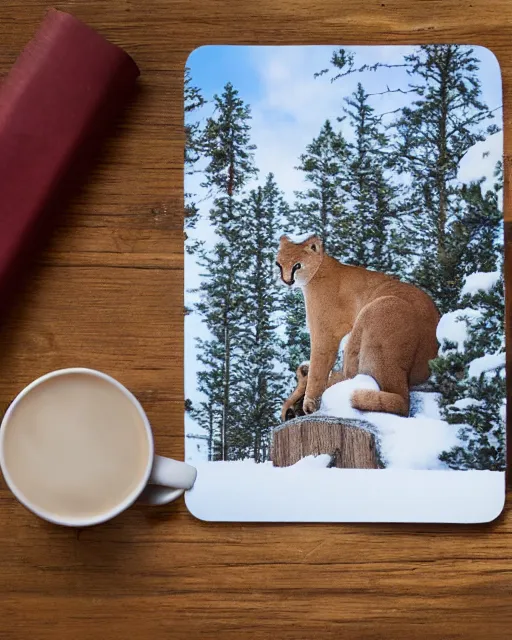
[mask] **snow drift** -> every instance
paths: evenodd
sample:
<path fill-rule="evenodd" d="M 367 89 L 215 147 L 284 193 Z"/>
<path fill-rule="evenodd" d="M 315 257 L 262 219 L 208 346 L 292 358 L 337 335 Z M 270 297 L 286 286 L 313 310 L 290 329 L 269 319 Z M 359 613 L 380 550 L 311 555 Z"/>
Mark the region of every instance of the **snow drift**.
<path fill-rule="evenodd" d="M 464 523 L 487 522 L 497 517 L 503 508 L 505 493 L 504 473 L 489 471 L 411 471 L 396 469 L 365 470 L 327 468 L 330 456 L 306 457 L 293 466 L 285 468 L 273 467 L 271 462 L 257 464 L 251 460 L 228 462 L 204 462 L 197 464 L 198 474 L 195 486 L 185 496 L 187 506 L 191 513 L 201 520 L 247 522 L 437 522 Z"/>
<path fill-rule="evenodd" d="M 411 392 L 411 417 L 400 417 L 393 414 L 370 412 L 363 412 L 353 408 L 350 403 L 350 397 L 355 389 L 380 389 L 371 376 L 358 375 L 353 379 L 340 382 L 325 391 L 319 413 L 328 416 L 350 419 L 357 419 L 369 424 L 372 431 L 375 435 L 381 460 L 388 469 L 415 469 L 432 470 L 447 469 L 446 465 L 439 460 L 439 455 L 444 451 L 460 444 L 457 434 L 461 425 L 452 425 L 440 419 L 436 393 Z"/>

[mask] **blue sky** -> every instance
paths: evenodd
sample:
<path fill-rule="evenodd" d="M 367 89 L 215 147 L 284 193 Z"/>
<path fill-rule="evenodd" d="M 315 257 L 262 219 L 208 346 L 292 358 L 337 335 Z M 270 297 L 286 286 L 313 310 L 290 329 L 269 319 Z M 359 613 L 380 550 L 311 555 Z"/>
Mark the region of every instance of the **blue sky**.
<path fill-rule="evenodd" d="M 338 124 L 335 119 L 343 114 L 344 98 L 352 93 L 360 81 L 368 93 L 375 93 L 407 85 L 409 79 L 403 69 L 389 69 L 352 75 L 334 83 L 329 82 L 329 74 L 315 80 L 314 73 L 328 67 L 332 52 L 339 47 L 327 46 L 260 47 L 250 46 L 206 46 L 193 51 L 188 61 L 194 85 L 199 87 L 207 100 L 211 101 L 215 93 L 220 94 L 228 81 L 234 85 L 243 100 L 251 106 L 251 139 L 256 146 L 255 163 L 261 172 L 254 182 L 263 180 L 269 172 L 273 172 L 288 201 L 293 203 L 294 191 L 304 188 L 303 174 L 295 169 L 300 155 L 317 134 L 327 118 L 342 129 L 348 140 L 352 134 L 346 123 Z M 502 155 L 502 137 L 500 133 L 471 150 L 461 164 L 459 178 L 465 181 L 487 176 L 490 183 L 496 160 Z M 501 77 L 496 57 L 486 49 L 474 46 L 474 53 L 480 61 L 480 76 L 484 101 L 493 109 L 502 105 Z M 376 63 L 399 64 L 414 47 L 382 46 L 378 47 L 349 47 L 355 54 L 356 65 Z M 194 335 L 206 336 L 195 313 L 186 318 L 186 350 L 187 358 L 185 376 L 186 395 L 195 401 L 199 398 L 195 388 L 197 364 L 191 356 L 195 350 Z M 379 114 L 407 104 L 410 97 L 395 93 L 372 98 L 372 103 Z M 201 173 L 186 177 L 185 191 L 198 194 L 199 208 L 206 215 L 211 202 L 200 187 Z M 186 289 L 197 287 L 200 281 L 200 270 L 192 257 L 186 256 Z M 213 112 L 211 102 L 193 117 L 203 121 Z M 205 223 L 197 232 L 198 237 L 211 237 L 211 231 Z M 494 123 L 502 126 L 502 111 L 498 109 Z M 186 302 L 190 307 L 195 300 L 194 295 L 186 293 Z M 194 431 L 193 425 L 187 424 L 187 431 Z"/>
<path fill-rule="evenodd" d="M 260 170 L 260 180 L 270 171 L 274 172 L 278 183 L 288 197 L 293 198 L 293 191 L 303 186 L 302 175 L 294 169 L 300 154 L 316 135 L 327 117 L 335 123 L 344 106 L 344 98 L 354 91 L 359 80 L 370 94 L 406 85 L 409 79 L 403 69 L 389 69 L 352 75 L 334 83 L 330 82 L 328 75 L 315 79 L 313 73 L 328 67 L 334 46 L 204 46 L 192 52 L 188 61 L 194 84 L 200 88 L 208 101 L 216 93 L 220 93 L 229 80 L 239 92 L 243 100 L 252 106 L 252 140 L 257 146 L 256 165 Z M 483 97 L 491 109 L 502 104 L 501 77 L 497 60 L 491 52 L 481 47 L 474 47 L 475 54 L 481 61 L 480 69 Z M 412 51 L 414 47 L 382 46 L 378 47 L 350 47 L 356 58 L 356 64 L 383 62 L 400 65 L 404 54 Z M 380 114 L 406 104 L 409 98 L 399 93 L 372 98 L 372 103 Z M 212 106 L 210 102 L 197 117 L 204 120 L 211 112 Z M 351 133 L 347 125 L 341 125 L 346 136 L 350 139 Z M 187 190 L 194 186 L 195 178 L 188 178 Z M 501 125 L 501 109 L 495 122 Z"/>
<path fill-rule="evenodd" d="M 337 48 L 330 46 L 231 46 L 210 45 L 198 48 L 190 54 L 187 63 L 191 70 L 194 84 L 200 88 L 205 96 L 211 99 L 215 93 L 219 93 L 228 81 L 237 88 L 244 99 L 250 103 L 262 99 L 265 89 L 265 67 L 269 68 L 274 64 L 288 63 L 289 68 L 302 77 L 308 70 L 298 65 L 294 68 L 294 57 L 298 63 L 305 58 L 309 59 L 308 67 L 313 67 L 316 71 L 329 67 L 329 62 L 332 52 Z M 473 47 L 476 57 L 481 60 L 480 75 L 484 96 L 491 108 L 501 103 L 501 80 L 498 63 L 492 52 L 482 47 Z M 403 54 L 414 49 L 408 46 L 366 47 L 346 47 L 356 54 L 356 62 L 373 61 L 399 61 Z M 378 73 L 369 72 L 358 77 L 370 91 L 389 83 L 396 78 L 404 78 L 404 74 L 396 70 L 387 70 L 384 75 L 382 71 Z M 318 79 L 319 84 L 323 81 Z"/>

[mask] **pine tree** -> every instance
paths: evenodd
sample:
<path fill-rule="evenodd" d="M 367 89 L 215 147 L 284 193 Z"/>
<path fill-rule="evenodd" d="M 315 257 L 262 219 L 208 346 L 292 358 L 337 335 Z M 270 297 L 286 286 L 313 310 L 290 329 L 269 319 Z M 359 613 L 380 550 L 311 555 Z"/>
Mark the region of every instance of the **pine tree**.
<path fill-rule="evenodd" d="M 205 152 L 209 158 L 209 162 L 204 172 L 205 178 L 204 187 L 213 188 L 222 194 L 232 197 L 242 189 L 249 177 L 256 174 L 253 159 L 254 145 L 250 144 L 250 107 L 243 102 L 238 93 L 231 83 L 227 83 L 221 96 L 215 95 L 213 99 L 215 107 L 215 114 L 207 120 L 204 135 Z M 221 226 L 223 221 L 214 219 L 215 223 Z"/>
<path fill-rule="evenodd" d="M 246 260 L 243 280 L 244 296 L 244 314 L 240 324 L 243 355 L 238 366 L 242 381 L 234 398 L 240 414 L 237 430 L 238 457 L 250 456 L 257 462 L 264 462 L 269 457 L 271 429 L 278 421 L 279 410 L 284 393 L 282 372 L 278 370 L 281 351 L 279 338 L 276 333 L 282 288 L 276 280 L 274 266 L 278 243 L 278 232 L 287 207 L 272 174 L 269 174 L 264 185 L 252 190 L 244 203 L 247 237 L 245 245 Z"/>
<path fill-rule="evenodd" d="M 503 186 L 503 171 L 501 160 L 497 165 L 495 171 L 496 180 L 492 188 L 482 192 L 482 180 L 461 186 L 461 207 L 460 242 L 464 248 L 462 257 L 465 274 L 477 272 L 487 272 L 496 270 L 497 257 L 501 256 L 503 251 L 503 216 L 500 199 L 502 198 Z"/>
<path fill-rule="evenodd" d="M 190 70 L 187 66 L 185 70 L 184 93 L 185 135 L 184 162 L 185 170 L 185 174 L 191 175 L 194 171 L 195 166 L 201 156 L 202 140 L 202 133 L 199 122 L 195 120 L 195 112 L 204 106 L 206 102 L 199 88 L 193 85 Z M 194 201 L 194 194 L 190 193 L 185 193 L 185 228 L 191 229 L 195 227 L 198 219 L 198 209 Z M 191 245 L 187 245 L 187 250 L 191 251 Z"/>
<path fill-rule="evenodd" d="M 455 469 L 484 469 L 503 470 L 505 466 L 505 405 L 506 399 L 505 368 L 499 368 L 476 375 L 471 375 L 470 362 L 489 354 L 504 354 L 505 348 L 504 323 L 504 299 L 503 276 L 488 290 L 482 289 L 471 295 L 462 295 L 459 304 L 460 309 L 472 309 L 475 313 L 466 319 L 467 338 L 461 350 L 448 343 L 441 346 L 440 355 L 432 362 L 433 380 L 441 393 L 441 408 L 443 415 L 448 422 L 462 425 L 459 435 L 463 444 L 443 453 L 439 458 Z M 462 192 L 466 224 L 473 225 L 471 252 L 467 253 L 465 267 L 468 272 L 503 272 L 502 235 L 502 216 L 500 208 L 500 198 L 503 187 L 502 163 L 498 162 L 495 173 L 496 181 L 492 188 L 483 193 L 481 180 L 464 187 Z"/>
<path fill-rule="evenodd" d="M 388 88 L 384 93 L 408 94 L 413 97 L 412 103 L 399 110 L 399 115 L 390 128 L 394 138 L 394 152 L 390 159 L 396 172 L 404 174 L 409 187 L 402 204 L 407 214 L 401 218 L 402 233 L 396 235 L 394 254 L 400 253 L 404 265 L 409 267 L 404 275 L 427 290 L 434 298 L 442 312 L 455 308 L 464 276 L 469 273 L 467 265 L 475 228 L 463 218 L 465 209 L 461 205 L 461 187 L 456 180 L 459 163 L 469 148 L 499 130 L 496 125 L 489 124 L 494 114 L 482 100 L 480 81 L 478 77 L 479 63 L 471 47 L 457 45 L 425 45 L 418 47 L 399 64 L 376 63 L 357 66 L 354 53 L 341 49 L 333 53 L 331 63 L 334 73 L 330 81 L 337 81 L 351 74 L 365 72 L 376 72 L 381 69 L 402 67 L 411 79 L 407 87 Z M 322 69 L 317 76 L 329 73 L 330 69 Z"/>
<path fill-rule="evenodd" d="M 186 66 L 185 70 L 184 91 L 185 134 L 185 152 L 184 159 L 186 165 L 193 166 L 199 158 L 201 151 L 201 139 L 200 124 L 190 118 L 190 115 L 205 105 L 206 101 L 199 88 L 193 85 L 190 69 Z"/>
<path fill-rule="evenodd" d="M 305 303 L 303 294 L 301 290 L 297 288 L 286 290 L 283 302 L 283 311 L 285 327 L 285 342 L 284 346 L 286 363 L 290 372 L 294 374 L 300 364 L 310 360 L 310 338 L 306 323 Z"/>
<path fill-rule="evenodd" d="M 460 209 L 461 189 L 456 180 L 459 163 L 469 148 L 498 129 L 494 126 L 485 126 L 493 116 L 486 104 L 481 100 L 481 89 L 478 77 L 478 61 L 471 48 L 457 45 L 424 45 L 405 58 L 405 67 L 413 80 L 407 89 L 414 97 L 411 105 L 403 108 L 395 124 L 397 136 L 395 159 L 398 170 L 408 174 L 412 185 L 407 204 L 410 213 L 408 239 L 411 255 L 415 256 L 415 265 L 411 272 L 411 279 L 432 294 L 442 312 L 455 308 L 464 277 L 470 272 L 466 270 L 468 255 L 474 250 L 471 246 L 477 232 Z"/>
<path fill-rule="evenodd" d="M 217 365 L 223 357 L 219 347 L 220 342 L 215 340 L 204 340 L 198 339 L 197 343 L 198 351 L 198 360 L 203 368 L 197 375 L 197 390 L 202 393 L 205 399 L 195 405 L 188 403 L 188 410 L 191 416 L 207 433 L 207 442 L 208 460 L 218 459 L 222 457 L 220 430 L 220 425 L 222 421 L 222 398 L 221 394 L 222 386 L 222 368 Z"/>
<path fill-rule="evenodd" d="M 233 398 L 236 387 L 240 382 L 238 362 L 241 355 L 239 342 L 240 334 L 240 324 L 243 313 L 243 292 L 240 286 L 241 272 L 233 266 L 233 251 L 231 246 L 223 241 L 219 241 L 211 253 L 200 252 L 200 263 L 205 269 L 200 287 L 201 301 L 195 305 L 196 310 L 201 316 L 212 337 L 208 340 L 197 340 L 198 361 L 204 366 L 198 375 L 198 390 L 206 397 L 199 407 L 194 407 L 192 415 L 195 419 L 208 433 L 213 459 L 228 460 L 230 456 L 230 439 L 239 417 Z"/>
<path fill-rule="evenodd" d="M 243 210 L 240 205 L 242 191 L 248 179 L 257 172 L 252 161 L 254 146 L 250 144 L 250 110 L 238 96 L 237 92 L 229 82 L 221 96 L 214 95 L 215 113 L 207 120 L 202 143 L 207 162 L 203 187 L 214 193 L 214 202 L 209 214 L 209 219 L 217 239 L 212 251 L 200 250 L 198 261 L 205 270 L 200 290 L 201 301 L 195 306 L 212 336 L 211 340 L 198 342 L 199 358 L 205 367 L 197 382 L 206 399 L 202 405 L 206 415 L 200 418 L 196 410 L 195 417 L 211 436 L 214 459 L 228 460 L 232 455 L 230 442 L 239 421 L 239 412 L 234 400 L 237 387 L 241 383 L 239 362 L 243 355 L 240 341 L 244 304 L 243 277 L 246 261 L 244 254 L 244 244 L 247 238 Z"/>
<path fill-rule="evenodd" d="M 464 295 L 460 301 L 461 319 L 465 318 L 467 337 L 462 348 L 445 341 L 441 347 L 440 354 L 431 364 L 433 372 L 432 380 L 441 393 L 440 405 L 443 418 L 452 424 L 461 424 L 459 436 L 463 444 L 441 454 L 440 459 L 453 469 L 480 469 L 503 470 L 505 466 L 505 418 L 506 384 L 504 376 L 504 299 L 503 280 L 501 279 L 489 290 L 481 290 L 472 295 Z M 489 354 L 502 354 L 503 365 L 483 372 L 472 372 L 470 363 Z M 477 312 L 468 316 L 463 309 L 471 309 Z"/>
<path fill-rule="evenodd" d="M 297 200 L 287 230 L 316 233 L 322 238 L 327 252 L 341 261 L 391 273 L 398 273 L 401 267 L 395 250 L 398 237 L 398 224 L 397 187 L 391 184 L 390 177 L 386 170 L 389 143 L 380 121 L 369 101 L 369 96 L 359 83 L 357 90 L 346 100 L 345 116 L 341 117 L 340 122 L 347 116 L 354 132 L 354 142 L 347 143 L 341 134 L 334 131 L 330 121 L 326 121 L 319 134 L 307 148 L 297 168 L 305 173 L 305 179 L 311 186 L 304 191 L 296 194 Z"/>
<path fill-rule="evenodd" d="M 297 169 L 305 173 L 305 179 L 309 186 L 305 191 L 296 193 L 296 203 L 288 218 L 286 230 L 292 232 L 298 231 L 302 233 L 311 232 L 322 238 L 326 251 L 333 256 L 345 255 L 350 245 L 350 230 L 347 224 L 345 205 L 347 199 L 346 188 L 347 181 L 348 151 L 346 142 L 341 134 L 334 131 L 330 121 L 326 120 L 318 136 L 306 148 L 306 152 L 300 156 L 300 162 Z"/>
<path fill-rule="evenodd" d="M 393 242 L 396 231 L 397 205 L 397 188 L 391 184 L 390 178 L 385 172 L 389 150 L 389 142 L 374 108 L 369 104 L 369 95 L 359 82 L 357 89 L 350 97 L 345 99 L 347 106 L 344 110 L 354 131 L 354 142 L 348 145 L 350 155 L 347 190 L 350 195 L 350 251 L 345 262 L 393 274 L 400 271 L 399 257 L 393 254 Z"/>

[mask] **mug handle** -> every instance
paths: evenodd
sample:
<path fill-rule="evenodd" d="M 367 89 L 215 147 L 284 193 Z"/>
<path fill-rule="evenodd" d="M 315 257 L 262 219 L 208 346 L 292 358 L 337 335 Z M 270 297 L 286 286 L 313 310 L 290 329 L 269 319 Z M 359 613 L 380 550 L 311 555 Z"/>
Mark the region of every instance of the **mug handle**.
<path fill-rule="evenodd" d="M 194 484 L 197 474 L 196 468 L 186 463 L 158 455 L 155 455 L 152 470 L 147 484 L 139 497 L 139 501 L 152 505 L 160 505 L 167 504 L 175 500 L 183 494 L 185 490 L 192 488 Z"/>

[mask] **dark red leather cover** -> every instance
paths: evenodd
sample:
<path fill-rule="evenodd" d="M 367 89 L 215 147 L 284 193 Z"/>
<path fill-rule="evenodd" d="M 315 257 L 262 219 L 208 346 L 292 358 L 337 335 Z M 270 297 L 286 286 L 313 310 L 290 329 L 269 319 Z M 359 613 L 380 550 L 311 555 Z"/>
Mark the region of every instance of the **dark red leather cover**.
<path fill-rule="evenodd" d="M 11 286 L 25 251 L 32 248 L 47 213 L 47 205 L 63 179 L 71 179 L 66 173 L 84 147 L 101 132 L 129 96 L 139 73 L 136 64 L 122 49 L 108 42 L 92 29 L 67 13 L 50 10 L 35 36 L 23 51 L 0 88 L 0 302 L 4 302 L 4 292 Z"/>

